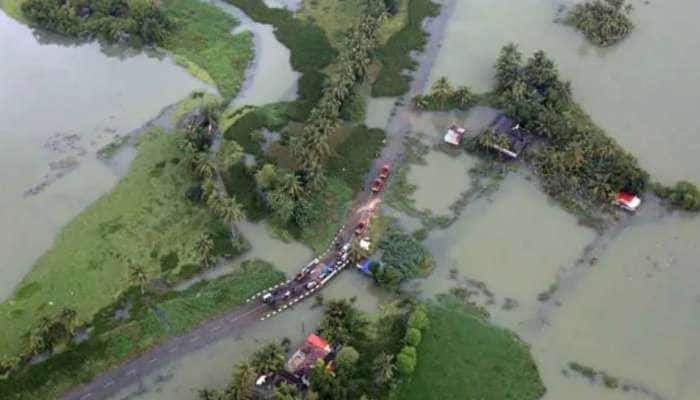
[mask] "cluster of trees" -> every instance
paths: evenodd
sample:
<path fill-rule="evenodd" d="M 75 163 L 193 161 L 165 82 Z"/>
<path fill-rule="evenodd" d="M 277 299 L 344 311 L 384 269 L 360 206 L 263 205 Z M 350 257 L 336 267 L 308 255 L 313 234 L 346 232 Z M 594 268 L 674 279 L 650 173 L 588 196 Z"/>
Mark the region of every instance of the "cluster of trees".
<path fill-rule="evenodd" d="M 656 195 L 669 202 L 672 207 L 687 211 L 700 212 L 700 191 L 697 186 L 690 182 L 686 181 L 680 181 L 671 187 L 666 187 L 660 184 L 655 183 L 652 188 Z"/>
<path fill-rule="evenodd" d="M 272 389 L 272 400 L 347 400 L 388 398 L 401 381 L 409 378 L 415 368 L 417 359 L 416 348 L 420 343 L 423 334 L 430 324 L 424 306 L 409 302 L 388 304 L 376 320 L 372 320 L 364 313 L 354 307 L 351 300 L 335 300 L 327 303 L 318 331 L 320 335 L 339 348 L 331 366 L 320 360 L 312 368 L 309 375 L 310 386 L 303 393 L 293 386 L 281 384 Z M 255 380 L 261 374 L 282 370 L 289 348 L 289 342 L 285 339 L 281 344 L 273 343 L 263 346 L 248 360 L 237 365 L 229 385 L 222 390 L 200 390 L 200 400 L 236 400 L 262 398 L 260 392 L 255 391 Z M 264 398 L 270 398 L 267 392 Z"/>
<path fill-rule="evenodd" d="M 155 0 L 25 0 L 22 4 L 21 8 L 24 15 L 31 20 L 46 29 L 70 36 L 89 39 L 95 37 L 111 42 L 129 42 L 133 44 L 159 44 L 165 39 L 172 25 L 159 6 L 159 2 Z"/>
<path fill-rule="evenodd" d="M 323 363 L 317 364 L 312 371 L 310 380 L 311 384 L 306 398 L 327 400 L 374 399 L 388 398 L 401 380 L 408 379 L 415 369 L 417 359 L 416 348 L 429 324 L 427 313 L 421 304 L 390 304 L 383 311 L 377 320 L 370 320 L 365 314 L 354 308 L 350 302 L 342 300 L 328 303 L 319 330 L 323 337 L 333 337 L 333 342 L 342 346 L 335 360 L 335 369 L 332 373 Z"/>
<path fill-rule="evenodd" d="M 249 359 L 238 364 L 235 368 L 230 382 L 227 387 L 221 390 L 213 389 L 203 389 L 199 391 L 199 398 L 202 400 L 248 400 L 256 398 L 254 389 L 256 379 L 261 375 L 280 370 L 283 368 L 286 359 L 286 355 L 289 351 L 289 341 L 285 340 L 279 343 L 275 342 L 269 343 L 256 351 Z M 295 387 L 285 385 L 276 389 L 281 395 L 274 398 L 281 400 L 301 399 L 301 397 L 295 397 L 299 394 Z"/>
<path fill-rule="evenodd" d="M 29 332 L 27 343 L 27 350 L 21 356 L 4 356 L 0 361 L 0 378 L 6 378 L 21 366 L 26 364 L 35 356 L 46 353 L 52 353 L 56 347 L 70 344 L 77 329 L 82 326 L 82 322 L 77 318 L 77 312 L 70 308 L 65 308 L 53 315 L 41 317 L 37 326 Z"/>
<path fill-rule="evenodd" d="M 528 129 L 546 139 L 546 143 L 531 152 L 530 161 L 542 179 L 546 191 L 554 196 L 574 201 L 581 200 L 594 203 L 609 203 L 618 191 L 624 190 L 636 193 L 642 193 L 648 184 L 648 174 L 640 168 L 635 158 L 623 149 L 613 140 L 606 136 L 572 100 L 570 84 L 561 80 L 556 66 L 543 51 L 538 51 L 524 63 L 520 52 L 514 44 L 509 44 L 502 49 L 496 65 L 496 90 L 499 105 Z"/>
<path fill-rule="evenodd" d="M 397 288 L 400 283 L 407 279 L 413 278 L 423 273 L 432 269 L 434 265 L 434 261 L 429 251 L 425 248 L 421 242 L 417 240 L 412 236 L 407 234 L 395 227 L 390 227 L 384 235 L 378 246 L 382 251 L 382 256 L 383 266 L 380 268 L 371 268 L 373 273 L 374 278 L 378 284 L 391 288 Z"/>
<path fill-rule="evenodd" d="M 478 145 L 483 148 L 487 151 L 491 151 L 494 145 L 508 150 L 511 150 L 511 143 L 508 137 L 501 135 L 497 134 L 493 128 L 488 128 L 480 134 L 476 140 Z"/>
<path fill-rule="evenodd" d="M 349 32 L 347 42 L 338 57 L 334 69 L 330 74 L 327 84 L 317 105 L 313 108 L 302 132 L 291 140 L 291 146 L 294 156 L 304 173 L 304 185 L 312 189 L 320 189 L 323 179 L 323 163 L 331 154 L 331 148 L 329 140 L 339 125 L 341 107 L 351 97 L 352 89 L 356 82 L 365 76 L 371 63 L 370 50 L 376 45 L 376 32 L 385 15 L 383 6 L 376 8 L 377 2 L 368 2 L 368 12 L 359 25 Z"/>
<path fill-rule="evenodd" d="M 198 112 L 190 116 L 184 124 L 185 130 L 181 144 L 184 155 L 184 160 L 198 180 L 197 184 L 188 190 L 187 196 L 194 201 L 202 202 L 225 222 L 235 228 L 234 223 L 244 218 L 244 213 L 242 208 L 235 197 L 228 195 L 224 187 L 221 174 L 240 161 L 243 155 L 243 150 L 236 142 L 229 140 L 222 140 L 216 152 L 211 151 L 213 140 L 218 131 L 218 116 L 221 110 L 221 105 L 217 103 L 211 103 L 202 106 Z M 211 265 L 215 261 L 214 252 L 214 240 L 208 233 L 202 233 L 195 243 L 195 252 L 202 266 L 206 267 Z"/>
<path fill-rule="evenodd" d="M 567 16 L 566 22 L 574 26 L 578 29 L 583 32 L 588 39 L 597 45 L 602 46 L 610 46 L 620 41 L 630 34 L 634 27 L 634 25 L 629 17 L 632 8 L 632 4 L 626 4 L 626 0 L 594 0 L 576 4 Z"/>
<path fill-rule="evenodd" d="M 467 110 L 475 103 L 476 97 L 467 86 L 462 86 L 454 89 L 446 77 L 442 77 L 433 83 L 430 94 L 426 95 L 417 94 L 413 99 L 414 106 L 419 110 L 432 111 L 440 111 L 454 109 Z"/>

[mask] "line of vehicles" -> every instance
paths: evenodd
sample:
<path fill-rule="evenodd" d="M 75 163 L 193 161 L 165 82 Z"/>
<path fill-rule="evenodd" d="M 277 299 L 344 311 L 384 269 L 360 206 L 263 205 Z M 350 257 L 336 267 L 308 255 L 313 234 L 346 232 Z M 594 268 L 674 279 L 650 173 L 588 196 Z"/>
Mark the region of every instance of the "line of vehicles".
<path fill-rule="evenodd" d="M 262 298 L 263 302 L 277 309 L 277 304 L 287 301 L 325 284 L 336 273 L 350 262 L 351 241 L 338 240 L 337 245 L 337 251 L 333 256 L 323 261 L 318 258 L 312 260 L 297 273 L 293 280 L 283 286 L 264 294 Z M 366 232 L 371 218 L 380 199 L 376 198 L 369 202 L 362 214 L 361 218 L 353 230 L 354 235 L 361 236 Z M 378 194 L 384 187 L 391 173 L 391 164 L 383 164 L 380 168 L 377 175 L 370 185 L 370 190 L 373 195 Z"/>

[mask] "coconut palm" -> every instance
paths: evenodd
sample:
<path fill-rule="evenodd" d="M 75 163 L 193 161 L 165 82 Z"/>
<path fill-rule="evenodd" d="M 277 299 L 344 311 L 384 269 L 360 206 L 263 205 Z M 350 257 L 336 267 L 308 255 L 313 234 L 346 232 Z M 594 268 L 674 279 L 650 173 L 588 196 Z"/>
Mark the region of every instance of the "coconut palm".
<path fill-rule="evenodd" d="M 195 249 L 197 257 L 200 263 L 204 266 L 208 266 L 212 264 L 214 260 L 213 249 L 214 251 L 214 242 L 208 233 L 201 233 L 197 239 L 195 243 Z"/>
<path fill-rule="evenodd" d="M 196 163 L 197 161 L 197 165 L 196 172 L 204 179 L 211 179 L 214 175 L 216 171 L 214 164 L 206 156 L 202 156 L 197 158 Z"/>
<path fill-rule="evenodd" d="M 233 374 L 232 380 L 227 392 L 232 400 L 250 400 L 254 399 L 253 392 L 253 386 L 257 377 L 257 373 L 253 367 L 249 362 L 243 362 L 237 366 Z"/>
<path fill-rule="evenodd" d="M 393 355 L 384 353 L 380 353 L 375 359 L 373 363 L 373 367 L 375 379 L 375 383 L 380 386 L 390 383 L 394 376 L 395 370 L 394 359 Z"/>
<path fill-rule="evenodd" d="M 298 199 L 304 195 L 304 190 L 302 185 L 297 175 L 290 173 L 286 173 L 280 180 L 280 185 L 283 191 L 293 198 Z"/>
<path fill-rule="evenodd" d="M 230 225 L 243 219 L 245 216 L 241 206 L 234 197 L 224 197 L 221 207 L 219 211 L 220 215 L 224 221 L 226 223 Z"/>
<path fill-rule="evenodd" d="M 128 269 L 129 273 L 129 280 L 131 284 L 139 287 L 142 295 L 145 293 L 145 288 L 148 279 L 144 269 L 141 265 L 135 264 L 131 261 L 129 261 Z"/>

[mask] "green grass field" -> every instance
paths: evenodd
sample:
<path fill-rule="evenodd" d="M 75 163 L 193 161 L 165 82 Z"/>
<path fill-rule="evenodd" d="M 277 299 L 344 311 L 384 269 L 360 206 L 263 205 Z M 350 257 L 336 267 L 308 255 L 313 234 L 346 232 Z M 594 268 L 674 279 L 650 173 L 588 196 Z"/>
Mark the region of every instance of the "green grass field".
<path fill-rule="evenodd" d="M 0 8 L 9 16 L 21 22 L 26 22 L 26 20 L 22 14 L 21 9 L 22 0 L 0 0 Z"/>
<path fill-rule="evenodd" d="M 222 223 L 206 209 L 194 204 L 185 197 L 185 191 L 193 183 L 186 167 L 179 162 L 181 152 L 176 143 L 177 137 L 154 129 L 141 138 L 137 157 L 132 163 L 128 173 L 112 190 L 86 209 L 62 229 L 51 248 L 37 261 L 32 270 L 24 279 L 12 298 L 0 304 L 0 325 L 3 333 L 0 337 L 0 354 L 17 354 L 22 347 L 22 337 L 42 315 L 54 313 L 64 307 L 74 308 L 82 320 L 89 321 L 94 313 L 112 302 L 128 285 L 128 259 L 144 267 L 149 277 L 161 276 L 161 260 L 167 255 L 175 253 L 180 266 L 195 262 L 192 244 L 200 233 L 209 232 L 220 237 Z M 176 265 L 169 273 L 175 274 L 179 271 Z"/>
<path fill-rule="evenodd" d="M 457 304 L 448 301 L 444 304 L 430 304 L 429 309 L 430 326 L 424 335 L 421 343 L 418 348 L 418 362 L 411 381 L 402 385 L 395 398 L 405 400 L 532 400 L 539 399 L 545 391 L 536 367 L 529 353 L 528 346 L 511 332 L 494 326 L 469 314 Z"/>
<path fill-rule="evenodd" d="M 215 83 L 222 96 L 226 98 L 232 97 L 238 92 L 244 78 L 245 71 L 253 55 L 252 33 L 246 32 L 234 36 L 229 33 L 238 23 L 235 19 L 216 7 L 201 1 L 181 0 L 162 0 L 162 6 L 165 14 L 174 21 L 175 29 L 165 42 L 164 47 L 175 54 L 175 60 L 190 70 L 197 78 Z"/>
<path fill-rule="evenodd" d="M 187 331 L 193 327 L 241 304 L 250 296 L 282 280 L 284 275 L 262 260 L 245 261 L 240 268 L 229 274 L 208 282 L 201 283 L 181 292 L 171 292 L 155 299 L 148 305 L 144 304 L 138 290 L 133 290 L 123 296 L 112 306 L 107 307 L 99 313 L 94 323 L 95 329 L 90 339 L 39 364 L 26 367 L 9 380 L 0 380 L 0 397 L 4 400 L 45 400 L 54 399 L 73 386 L 90 381 L 99 373 L 135 354 L 140 352 L 173 336 Z M 113 320 L 114 308 L 122 307 L 127 303 L 131 303 L 130 318 L 122 322 Z M 159 316 L 154 312 L 159 309 Z"/>

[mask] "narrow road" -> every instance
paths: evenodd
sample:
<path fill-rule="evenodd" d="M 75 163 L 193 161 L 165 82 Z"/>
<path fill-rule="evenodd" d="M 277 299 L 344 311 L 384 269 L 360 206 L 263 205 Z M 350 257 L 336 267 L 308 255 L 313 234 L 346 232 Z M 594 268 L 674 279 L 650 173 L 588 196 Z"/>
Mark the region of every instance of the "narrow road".
<path fill-rule="evenodd" d="M 132 384 L 136 383 L 144 376 L 184 355 L 202 348 L 218 340 L 241 332 L 251 325 L 265 320 L 286 309 L 291 305 L 314 295 L 327 282 L 349 265 L 349 260 L 343 260 L 337 249 L 352 238 L 357 223 L 376 211 L 381 199 L 367 190 L 360 193 L 352 204 L 346 224 L 340 230 L 326 251 L 301 279 L 287 281 L 273 289 L 275 293 L 283 296 L 285 303 L 274 307 L 262 302 L 263 293 L 259 293 L 246 304 L 226 314 L 207 322 L 186 334 L 174 338 L 98 376 L 93 382 L 73 389 L 62 396 L 62 400 L 81 400 L 106 399 Z M 365 183 L 367 188 L 383 164 L 394 164 L 402 159 L 405 139 L 411 132 L 412 97 L 425 90 L 450 16 L 457 0 L 442 1 L 441 13 L 437 17 L 428 19 L 424 24 L 424 28 L 430 35 L 424 51 L 415 57 L 419 67 L 414 72 L 409 92 L 397 99 L 386 129 L 387 140 L 381 153 L 374 161 Z M 313 280 L 320 283 L 313 290 L 306 287 Z M 294 293 L 287 297 L 283 295 L 287 290 Z M 322 277 L 324 271 L 329 274 Z"/>

